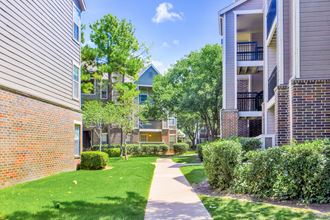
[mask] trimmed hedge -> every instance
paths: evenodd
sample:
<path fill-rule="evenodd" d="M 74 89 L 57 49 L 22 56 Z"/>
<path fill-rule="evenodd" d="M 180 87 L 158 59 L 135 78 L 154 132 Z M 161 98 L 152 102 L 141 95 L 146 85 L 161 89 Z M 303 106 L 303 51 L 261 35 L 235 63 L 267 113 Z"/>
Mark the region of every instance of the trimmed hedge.
<path fill-rule="evenodd" d="M 236 192 L 253 194 L 262 197 L 271 197 L 282 200 L 286 200 L 297 199 L 306 202 L 326 203 L 330 202 L 330 145 L 328 141 L 315 141 L 296 145 L 273 148 L 261 151 L 251 151 L 246 156 L 247 162 L 241 165 L 236 171 L 236 180 L 233 188 Z"/>
<path fill-rule="evenodd" d="M 108 162 L 109 158 L 107 153 L 96 151 L 89 151 L 87 152 L 82 152 L 81 155 L 81 160 L 80 169 L 91 170 L 95 170 L 104 169 L 106 166 Z"/>
<path fill-rule="evenodd" d="M 208 143 L 200 143 L 202 144 L 197 144 L 197 152 L 198 156 L 202 162 L 203 160 L 203 147 Z"/>
<path fill-rule="evenodd" d="M 102 151 L 106 153 L 107 153 L 109 157 L 120 157 L 120 148 L 107 148 Z"/>
<path fill-rule="evenodd" d="M 182 154 L 186 153 L 189 149 L 189 145 L 186 143 L 177 143 L 173 145 L 173 147 L 175 154 Z"/>
<path fill-rule="evenodd" d="M 212 142 L 203 145 L 203 152 L 202 150 L 203 155 L 205 171 L 207 175 L 210 186 L 222 190 L 228 189 L 232 184 L 234 177 L 235 169 L 239 166 L 241 162 L 242 148 L 239 142 L 228 140 L 221 140 L 219 141 Z"/>
<path fill-rule="evenodd" d="M 255 138 L 244 137 L 240 137 L 239 139 L 238 137 L 238 140 L 242 146 L 242 149 L 246 152 L 248 152 L 254 150 L 261 149 L 262 145 L 261 141 L 259 139 Z"/>

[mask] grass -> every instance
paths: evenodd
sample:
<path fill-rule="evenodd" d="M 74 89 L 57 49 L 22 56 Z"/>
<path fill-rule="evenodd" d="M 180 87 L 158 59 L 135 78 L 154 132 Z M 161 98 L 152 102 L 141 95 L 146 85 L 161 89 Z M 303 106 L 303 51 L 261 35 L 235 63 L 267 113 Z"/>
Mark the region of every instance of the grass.
<path fill-rule="evenodd" d="M 307 210 L 290 208 L 272 205 L 271 204 L 255 202 L 230 198 L 200 195 L 201 200 L 211 215 L 216 220 L 249 219 L 257 220 L 268 219 L 290 220 L 299 219 L 309 220 L 324 219 L 329 219 L 329 216 L 325 217 L 319 217 L 313 213 Z M 206 178 L 203 166 L 199 165 L 200 166 L 185 166 L 180 168 L 182 172 L 191 184 L 197 184 L 203 182 Z"/>
<path fill-rule="evenodd" d="M 196 153 L 195 154 L 183 155 L 174 156 L 172 159 L 174 162 L 179 163 L 184 163 L 182 164 L 191 163 L 199 163 L 201 162 Z"/>
<path fill-rule="evenodd" d="M 7 219 L 77 219 L 81 220 L 90 219 L 143 219 L 154 169 L 155 157 L 142 157 L 140 158 L 131 158 L 127 161 L 119 159 L 110 159 L 111 170 L 90 171 L 81 171 L 64 173 L 45 178 L 35 181 L 18 185 L 0 190 L 0 218 Z"/>

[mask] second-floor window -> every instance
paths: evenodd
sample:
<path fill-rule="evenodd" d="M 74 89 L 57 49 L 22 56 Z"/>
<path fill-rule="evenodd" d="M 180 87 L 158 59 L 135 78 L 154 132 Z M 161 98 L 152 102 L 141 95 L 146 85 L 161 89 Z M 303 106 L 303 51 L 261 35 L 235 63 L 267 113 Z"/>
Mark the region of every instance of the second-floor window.
<path fill-rule="evenodd" d="M 108 84 L 104 82 L 100 84 L 100 98 L 103 99 L 108 99 Z"/>
<path fill-rule="evenodd" d="M 80 42 L 81 28 L 81 12 L 79 8 L 77 7 L 75 3 L 73 3 L 73 36 L 74 40 L 77 40 L 75 41 Z"/>
<path fill-rule="evenodd" d="M 139 97 L 139 103 L 142 104 L 143 104 L 147 101 L 148 95 L 144 94 L 140 94 Z"/>
<path fill-rule="evenodd" d="M 176 126 L 176 119 L 175 118 L 171 118 L 167 121 L 169 122 L 169 126 Z"/>
<path fill-rule="evenodd" d="M 73 98 L 75 99 L 79 99 L 80 83 L 80 70 L 78 65 L 74 64 L 73 67 Z"/>

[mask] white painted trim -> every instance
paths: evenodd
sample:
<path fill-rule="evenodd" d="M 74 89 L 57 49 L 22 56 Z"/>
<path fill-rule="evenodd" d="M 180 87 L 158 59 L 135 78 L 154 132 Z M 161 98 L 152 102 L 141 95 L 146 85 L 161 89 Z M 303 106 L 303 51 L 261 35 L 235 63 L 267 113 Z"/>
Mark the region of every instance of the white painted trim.
<path fill-rule="evenodd" d="M 265 27 L 266 29 L 265 28 L 266 32 L 265 30 L 266 34 L 266 40 L 267 44 L 265 45 L 269 46 L 274 36 L 275 32 L 277 29 L 277 15 L 274 20 L 273 25 L 272 24 L 271 30 L 269 34 L 269 36 L 267 36 L 267 26 Z"/>
<path fill-rule="evenodd" d="M 234 14 L 241 14 L 239 15 L 246 14 L 263 14 L 263 10 L 261 9 L 257 9 L 253 10 L 240 10 L 234 11 Z"/>
<path fill-rule="evenodd" d="M 77 125 L 79 125 L 80 129 L 80 138 L 79 136 L 80 142 L 80 152 L 79 150 L 80 155 L 75 155 L 77 154 L 72 155 L 76 158 L 79 158 L 83 150 L 83 125 L 82 121 L 74 120 L 73 123 L 74 124 L 73 129 L 74 136 L 73 139 L 75 143 L 75 127 Z M 75 144 L 73 145 L 73 149 L 75 149 Z M 92 134 L 91 136 L 93 136 Z"/>
<path fill-rule="evenodd" d="M 238 117 L 262 117 L 262 111 L 239 111 L 238 115 L 240 116 Z"/>
<path fill-rule="evenodd" d="M 82 121 L 80 121 L 74 120 L 74 122 L 73 120 L 74 124 L 81 125 L 83 125 Z"/>
<path fill-rule="evenodd" d="M 242 4 L 248 0 L 240 0 L 236 2 L 235 2 L 224 8 L 218 12 L 219 16 L 226 13 L 227 12 Z"/>
<path fill-rule="evenodd" d="M 105 98 L 102 97 L 102 86 L 104 85 L 102 81 L 101 79 L 100 83 L 99 87 L 100 85 L 100 99 L 103 100 L 107 100 L 109 97 L 109 91 L 108 87 L 106 91 L 108 92 L 106 93 L 107 95 L 107 97 Z M 112 90 L 112 96 L 114 94 L 114 90 Z"/>
<path fill-rule="evenodd" d="M 293 51 L 293 75 L 295 78 L 299 78 L 301 77 L 300 70 L 300 0 L 293 0 L 293 18 L 294 16 L 293 25 L 294 30 L 293 33 Z"/>
<path fill-rule="evenodd" d="M 248 81 L 248 91 L 251 92 L 252 92 L 252 76 L 253 75 L 249 74 Z"/>
<path fill-rule="evenodd" d="M 273 107 L 275 104 L 275 94 L 266 104 L 266 111 Z"/>
<path fill-rule="evenodd" d="M 263 78 L 263 98 L 264 100 L 263 105 L 264 119 L 263 121 L 264 131 L 263 131 L 266 135 L 268 132 L 267 128 L 268 126 L 268 113 L 266 108 L 266 104 L 268 100 L 268 57 L 267 30 L 267 20 L 266 18 L 268 9 L 266 6 L 266 4 L 264 4 L 266 8 L 263 17 L 263 27 L 264 25 L 263 32 L 263 39 L 264 57 Z"/>
<path fill-rule="evenodd" d="M 139 129 L 140 132 L 156 132 L 154 133 L 158 132 L 162 132 L 162 129 Z"/>
<path fill-rule="evenodd" d="M 246 74 L 244 75 L 240 75 L 236 76 L 238 77 L 238 80 L 249 80 L 249 78 L 250 74 Z"/>
<path fill-rule="evenodd" d="M 234 100 L 234 109 L 237 109 L 237 94 L 238 90 L 237 85 L 237 14 L 234 10 Z"/>
<path fill-rule="evenodd" d="M 283 11 L 283 0 L 277 0 L 277 7 L 278 7 L 277 11 L 278 15 L 277 16 L 278 20 L 277 37 L 277 59 L 278 81 L 278 85 L 280 85 L 284 83 L 284 35 L 283 31 L 284 33 Z"/>
<path fill-rule="evenodd" d="M 256 137 L 256 138 L 261 140 L 262 144 L 262 148 L 265 149 L 265 139 L 268 138 L 272 138 L 272 147 L 276 146 L 275 145 L 275 134 L 263 134 Z"/>
<path fill-rule="evenodd" d="M 152 88 L 153 86 L 152 85 L 148 85 L 138 84 L 138 87 L 147 87 Z"/>
<path fill-rule="evenodd" d="M 262 66 L 264 65 L 264 61 L 238 61 L 237 64 L 238 67 L 250 67 L 257 66 L 255 67 Z"/>
<path fill-rule="evenodd" d="M 71 75 L 72 83 L 72 99 L 80 102 L 81 98 L 81 67 L 79 63 L 73 60 L 72 63 L 72 71 Z M 77 67 L 78 69 L 78 81 L 75 81 L 74 78 L 74 67 Z M 75 97 L 74 90 L 74 83 L 78 83 L 78 97 Z"/>
<path fill-rule="evenodd" d="M 222 53 L 223 59 L 223 68 L 222 72 L 223 76 L 223 109 L 226 109 L 227 107 L 227 102 L 226 104 L 227 99 L 226 86 L 226 76 L 227 70 L 226 72 L 227 64 L 226 66 L 227 58 L 226 60 L 227 49 L 226 42 L 227 44 L 226 37 L 227 39 L 226 32 L 227 25 L 226 20 L 226 15 L 225 13 L 223 24 L 224 22 L 224 27 L 223 32 L 224 30 L 223 39 L 223 49 Z"/>

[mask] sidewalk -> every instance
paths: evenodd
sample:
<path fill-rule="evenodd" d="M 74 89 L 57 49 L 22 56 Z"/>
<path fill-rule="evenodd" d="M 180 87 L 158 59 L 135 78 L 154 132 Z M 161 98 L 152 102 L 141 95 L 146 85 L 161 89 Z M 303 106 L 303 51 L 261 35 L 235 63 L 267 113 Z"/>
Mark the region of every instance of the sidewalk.
<path fill-rule="evenodd" d="M 197 195 L 192 188 L 179 169 L 180 165 L 176 164 L 170 159 L 158 159 L 153 179 L 145 216 L 145 220 L 156 220 L 160 219 L 165 220 L 205 220 L 212 219 Z"/>

